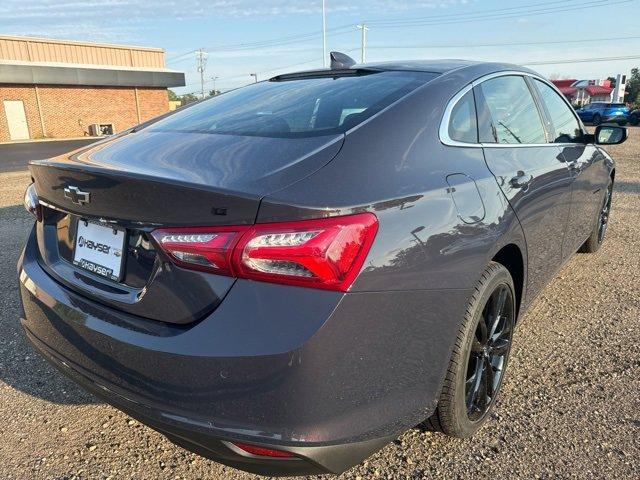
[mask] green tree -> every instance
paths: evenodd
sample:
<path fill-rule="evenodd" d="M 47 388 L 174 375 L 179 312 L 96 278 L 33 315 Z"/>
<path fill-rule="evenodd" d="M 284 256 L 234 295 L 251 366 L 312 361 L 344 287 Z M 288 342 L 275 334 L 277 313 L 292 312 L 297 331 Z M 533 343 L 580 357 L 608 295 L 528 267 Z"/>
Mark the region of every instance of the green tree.
<path fill-rule="evenodd" d="M 180 98 L 175 92 L 170 89 L 168 89 L 168 97 L 169 101 L 176 101 L 180 100 Z"/>
<path fill-rule="evenodd" d="M 209 92 L 209 96 L 214 97 L 220 95 L 220 90 L 212 90 Z"/>
<path fill-rule="evenodd" d="M 194 102 L 199 100 L 199 99 L 195 94 L 191 93 L 188 93 L 181 96 L 180 99 L 183 105 Z"/>

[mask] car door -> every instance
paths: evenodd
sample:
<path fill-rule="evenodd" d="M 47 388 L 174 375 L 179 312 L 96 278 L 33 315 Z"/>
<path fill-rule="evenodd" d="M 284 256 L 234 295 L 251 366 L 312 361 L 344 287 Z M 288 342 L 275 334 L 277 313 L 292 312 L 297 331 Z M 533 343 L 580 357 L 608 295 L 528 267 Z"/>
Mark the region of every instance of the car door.
<path fill-rule="evenodd" d="M 593 109 L 594 105 L 592 104 L 587 104 L 581 109 L 580 113 L 580 117 L 584 122 L 588 122 L 592 121 L 593 117 Z"/>
<path fill-rule="evenodd" d="M 518 217 L 525 234 L 528 252 L 528 271 L 527 288 L 530 299 L 537 294 L 562 264 L 562 244 L 565 231 L 571 192 L 570 187 L 572 178 L 559 146 L 549 143 L 540 111 L 528 84 L 522 75 L 505 74 L 481 82 L 474 87 L 478 112 L 478 128 L 486 162 Z"/>
<path fill-rule="evenodd" d="M 604 156 L 594 144 L 585 144 L 585 133 L 572 109 L 560 94 L 551 86 L 539 79 L 533 79 L 532 83 L 535 87 L 549 123 L 547 128 L 552 134 L 552 142 L 559 146 L 572 176 L 572 183 L 569 215 L 563 245 L 563 258 L 568 258 L 581 246 L 591 233 L 603 199 L 608 179 L 608 172 Z"/>

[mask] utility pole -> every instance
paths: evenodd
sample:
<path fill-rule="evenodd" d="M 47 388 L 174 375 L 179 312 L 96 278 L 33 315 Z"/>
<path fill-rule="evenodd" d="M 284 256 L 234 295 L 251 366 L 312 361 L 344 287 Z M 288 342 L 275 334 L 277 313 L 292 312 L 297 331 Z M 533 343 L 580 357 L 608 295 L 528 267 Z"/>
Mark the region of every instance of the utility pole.
<path fill-rule="evenodd" d="M 361 63 L 365 63 L 366 59 L 366 33 L 369 29 L 364 22 L 362 24 L 355 26 L 359 29 L 361 29 Z"/>
<path fill-rule="evenodd" d="M 216 80 L 220 77 L 218 76 L 213 76 L 212 78 L 211 76 L 213 83 L 213 88 L 214 96 L 217 95 L 216 86 Z"/>
<path fill-rule="evenodd" d="M 205 53 L 201 47 L 196 53 L 197 66 L 197 70 L 200 74 L 201 88 L 201 98 L 203 99 L 205 98 L 204 83 L 204 74 L 206 67 L 207 60 L 207 56 L 206 51 Z"/>
<path fill-rule="evenodd" d="M 257 73 L 251 73 L 250 76 L 254 77 L 254 83 L 257 83 L 258 81 L 257 77 Z"/>
<path fill-rule="evenodd" d="M 323 57 L 322 55 L 323 63 L 323 67 L 327 68 L 327 63 L 326 40 L 326 19 L 325 0 L 322 0 L 322 24 L 323 46 Z"/>

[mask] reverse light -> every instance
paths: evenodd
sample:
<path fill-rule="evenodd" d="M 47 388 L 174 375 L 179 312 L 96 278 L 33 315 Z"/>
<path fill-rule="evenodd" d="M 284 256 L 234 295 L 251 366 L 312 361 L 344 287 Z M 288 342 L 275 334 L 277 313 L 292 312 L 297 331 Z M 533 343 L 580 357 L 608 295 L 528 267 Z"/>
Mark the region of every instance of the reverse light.
<path fill-rule="evenodd" d="M 153 236 L 161 248 L 169 254 L 174 262 L 182 267 L 210 271 L 215 273 L 262 281 L 342 291 L 348 290 L 360 270 L 377 232 L 377 218 L 371 212 L 353 215 L 310 220 L 257 224 L 247 227 L 208 227 L 163 229 L 154 231 Z"/>
<path fill-rule="evenodd" d="M 27 187 L 25 192 L 23 201 L 25 209 L 35 217 L 37 221 L 42 221 L 42 207 L 39 202 L 39 201 L 34 182 Z"/>

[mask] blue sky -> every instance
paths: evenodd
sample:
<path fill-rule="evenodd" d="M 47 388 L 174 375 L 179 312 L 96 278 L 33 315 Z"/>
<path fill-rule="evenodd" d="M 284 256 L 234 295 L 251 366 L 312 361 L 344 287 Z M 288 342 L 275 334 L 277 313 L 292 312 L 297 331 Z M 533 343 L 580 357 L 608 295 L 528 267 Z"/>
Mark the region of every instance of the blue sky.
<path fill-rule="evenodd" d="M 367 61 L 421 58 L 461 58 L 504 61 L 525 64 L 548 76 L 561 77 L 594 78 L 629 72 L 632 67 L 640 65 L 640 58 L 582 63 L 538 64 L 573 59 L 640 56 L 640 31 L 637 20 L 640 15 L 640 0 L 415 0 L 356 0 L 346 1 L 326 0 L 327 11 L 328 49 L 347 52 L 358 60 L 360 53 L 360 31 L 354 26 L 363 21 L 369 23 Z M 162 47 L 167 51 L 168 67 L 186 72 L 188 86 L 177 90 L 182 93 L 199 89 L 194 50 L 202 48 L 208 51 L 207 87 L 212 88 L 211 76 L 219 76 L 217 87 L 226 90 L 252 81 L 249 73 L 258 72 L 261 79 L 290 70 L 313 68 L 322 66 L 321 19 L 321 1 L 259 0 L 166 1 L 134 0 L 31 0 L 3 0 L 0 15 L 0 34 L 24 35 Z"/>

